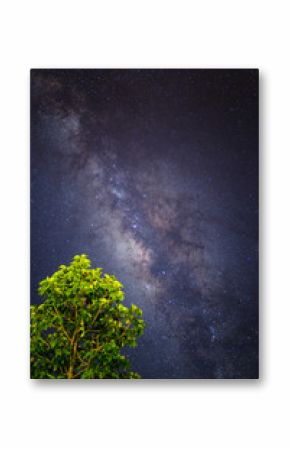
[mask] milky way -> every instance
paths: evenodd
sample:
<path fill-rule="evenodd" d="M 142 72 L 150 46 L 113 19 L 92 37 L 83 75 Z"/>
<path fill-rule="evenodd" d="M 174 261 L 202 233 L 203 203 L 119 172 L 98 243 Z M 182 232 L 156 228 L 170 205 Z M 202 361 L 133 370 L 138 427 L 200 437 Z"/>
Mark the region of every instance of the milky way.
<path fill-rule="evenodd" d="M 54 272 L 60 263 L 69 263 L 74 254 L 87 253 L 93 264 L 118 277 L 124 285 L 127 304 L 134 303 L 142 308 L 147 326 L 137 348 L 127 351 L 133 366 L 145 378 L 256 378 L 258 374 L 258 74 L 256 70 L 32 70 L 31 82 L 31 274 L 32 302 L 39 302 L 37 283 L 44 277 Z"/>

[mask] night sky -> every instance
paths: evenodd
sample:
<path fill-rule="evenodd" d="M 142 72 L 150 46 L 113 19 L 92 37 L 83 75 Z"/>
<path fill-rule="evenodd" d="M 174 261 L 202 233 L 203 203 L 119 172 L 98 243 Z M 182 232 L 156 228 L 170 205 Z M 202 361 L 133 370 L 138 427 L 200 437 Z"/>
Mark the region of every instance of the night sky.
<path fill-rule="evenodd" d="M 40 280 L 56 271 L 61 263 L 68 264 L 75 254 L 87 253 L 94 266 L 102 267 L 105 272 L 116 275 L 123 284 L 126 296 L 125 305 L 133 303 L 142 308 L 147 327 L 136 348 L 126 351 L 134 368 L 144 378 L 258 378 L 258 70 L 129 70 L 31 70 L 31 302 L 38 303 L 37 285 Z"/>

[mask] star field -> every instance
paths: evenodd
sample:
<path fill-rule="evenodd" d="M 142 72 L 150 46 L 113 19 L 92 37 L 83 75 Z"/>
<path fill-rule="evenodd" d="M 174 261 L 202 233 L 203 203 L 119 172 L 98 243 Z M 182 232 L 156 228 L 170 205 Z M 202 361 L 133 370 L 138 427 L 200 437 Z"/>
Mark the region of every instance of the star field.
<path fill-rule="evenodd" d="M 93 264 L 118 277 L 125 287 L 126 303 L 133 302 L 142 308 L 147 327 L 137 349 L 127 350 L 133 366 L 144 378 L 254 378 L 258 376 L 258 72 L 254 70 L 32 70 L 31 81 L 31 273 L 32 302 L 38 302 L 37 285 L 42 278 L 54 272 L 60 263 L 69 263 L 75 254 L 87 253 Z"/>

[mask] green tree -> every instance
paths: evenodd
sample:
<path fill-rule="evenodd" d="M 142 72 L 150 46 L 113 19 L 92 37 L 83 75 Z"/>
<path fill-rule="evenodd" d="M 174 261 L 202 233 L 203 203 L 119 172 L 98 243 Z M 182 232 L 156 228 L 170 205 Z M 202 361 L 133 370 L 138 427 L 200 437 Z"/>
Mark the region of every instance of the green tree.
<path fill-rule="evenodd" d="M 138 337 L 142 335 L 144 328 L 144 322 L 141 318 L 143 311 L 133 304 L 128 308 L 123 305 L 124 294 L 122 290 L 122 285 L 115 277 L 107 274 L 103 276 L 100 268 L 92 269 L 90 261 L 86 255 L 76 255 L 68 266 L 63 265 L 51 276 L 41 281 L 39 285 L 39 294 L 45 298 L 41 305 L 31 305 L 31 377 L 39 379 L 50 378 L 66 378 L 70 379 L 81 378 L 89 379 L 118 378 L 140 378 L 139 374 L 131 370 L 129 360 L 120 352 L 124 346 L 136 346 Z"/>

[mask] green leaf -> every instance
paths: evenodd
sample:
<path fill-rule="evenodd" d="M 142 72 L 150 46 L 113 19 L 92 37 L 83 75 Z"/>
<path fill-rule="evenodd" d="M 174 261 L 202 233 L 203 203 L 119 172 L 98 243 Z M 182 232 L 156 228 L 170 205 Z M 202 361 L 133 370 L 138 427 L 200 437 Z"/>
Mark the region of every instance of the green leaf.
<path fill-rule="evenodd" d="M 90 268 L 90 261 L 86 255 L 76 255 L 69 265 L 60 265 L 58 270 L 53 275 L 42 280 L 39 284 L 39 294 L 44 298 L 41 305 L 31 305 L 31 378 L 137 378 L 138 374 L 131 370 L 129 360 L 119 352 L 125 345 L 136 346 L 138 337 L 142 335 L 145 325 L 144 321 L 140 317 L 143 311 L 133 304 L 130 309 L 121 304 L 124 298 L 121 284 L 114 276 L 106 274 L 103 277 L 101 268 Z"/>

